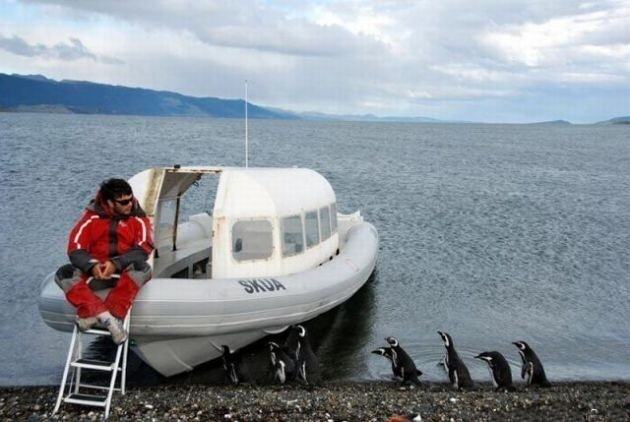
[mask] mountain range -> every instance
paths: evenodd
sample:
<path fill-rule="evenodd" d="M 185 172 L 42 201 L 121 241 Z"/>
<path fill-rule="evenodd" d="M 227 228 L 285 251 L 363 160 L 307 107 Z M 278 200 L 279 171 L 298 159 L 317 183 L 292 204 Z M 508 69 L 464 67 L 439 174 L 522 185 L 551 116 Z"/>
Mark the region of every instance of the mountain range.
<path fill-rule="evenodd" d="M 168 116 L 198 116 L 232 118 L 244 118 L 245 101 L 239 99 L 224 99 L 213 97 L 192 97 L 173 92 L 69 80 L 56 81 L 41 75 L 11 75 L 0 73 L 0 111 L 68 113 L 125 115 Z M 315 112 L 296 112 L 270 107 L 259 106 L 248 102 L 248 117 L 256 119 L 274 119 L 332 121 L 387 122 L 435 123 L 472 123 L 472 122 L 440 120 L 422 116 L 412 117 L 387 116 L 382 117 L 371 114 L 349 115 L 338 115 Z M 630 116 L 621 116 L 596 124 L 630 124 Z M 533 123 L 548 125 L 568 125 L 572 123 L 562 120 Z"/>
<path fill-rule="evenodd" d="M 0 74 L 0 107 L 12 111 L 41 111 L 92 114 L 167 116 L 199 116 L 237 118 L 244 117 L 244 101 L 223 99 L 211 97 L 200 98 L 187 96 L 172 92 L 109 85 L 80 81 L 63 80 L 58 82 L 39 75 L 12 75 Z M 298 119 L 293 114 L 274 111 L 248 103 L 248 114 L 250 118 L 271 119 Z"/>

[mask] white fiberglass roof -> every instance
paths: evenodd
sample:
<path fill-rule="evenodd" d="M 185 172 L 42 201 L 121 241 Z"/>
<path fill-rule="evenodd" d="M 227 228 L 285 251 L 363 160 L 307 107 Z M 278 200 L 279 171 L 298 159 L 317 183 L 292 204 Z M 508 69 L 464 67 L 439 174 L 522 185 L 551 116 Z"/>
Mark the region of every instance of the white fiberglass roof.
<path fill-rule="evenodd" d="M 243 218 L 265 216 L 285 216 L 297 214 L 307 210 L 311 210 L 336 202 L 334 191 L 326 179 L 314 170 L 299 168 L 248 168 L 226 167 L 183 167 L 179 168 L 157 168 L 146 170 L 132 177 L 130 181 L 136 196 L 149 215 L 154 215 L 154 206 L 159 198 L 170 199 L 183 194 L 194 181 L 205 174 L 220 174 L 220 180 L 217 192 L 214 210 L 214 217 Z"/>
<path fill-rule="evenodd" d="M 309 210 L 313 210 L 336 201 L 333 189 L 325 178 L 315 171 L 301 168 L 226 168 L 221 176 L 216 199 L 214 213 L 215 217 L 243 218 L 263 216 L 276 216 L 280 217 L 297 214 Z"/>

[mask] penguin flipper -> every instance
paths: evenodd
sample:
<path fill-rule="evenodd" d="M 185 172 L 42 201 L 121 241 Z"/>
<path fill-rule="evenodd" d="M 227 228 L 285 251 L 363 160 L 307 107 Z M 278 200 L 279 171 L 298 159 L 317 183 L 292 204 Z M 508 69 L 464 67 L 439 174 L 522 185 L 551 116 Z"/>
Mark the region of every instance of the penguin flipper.
<path fill-rule="evenodd" d="M 298 369 L 298 375 L 300 379 L 304 382 L 308 384 L 306 372 L 306 363 L 304 362 L 302 362 Z"/>
<path fill-rule="evenodd" d="M 533 370 L 533 366 L 531 362 L 526 362 L 523 358 L 523 363 L 521 371 L 521 378 L 524 379 L 525 379 L 525 377 L 529 371 Z"/>
<path fill-rule="evenodd" d="M 240 378 L 239 378 L 237 370 L 234 364 L 233 364 L 230 366 L 229 377 L 231 381 L 234 386 L 238 386 L 240 382 Z"/>
<path fill-rule="evenodd" d="M 453 386 L 459 390 L 460 389 L 461 389 L 460 387 L 458 374 L 456 370 L 454 370 L 453 373 L 453 378 L 452 382 Z"/>

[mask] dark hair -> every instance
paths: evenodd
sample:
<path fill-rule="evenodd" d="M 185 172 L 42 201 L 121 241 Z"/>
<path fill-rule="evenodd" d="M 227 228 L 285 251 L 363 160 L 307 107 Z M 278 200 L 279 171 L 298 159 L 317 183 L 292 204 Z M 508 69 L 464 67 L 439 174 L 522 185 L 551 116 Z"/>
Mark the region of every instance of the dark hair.
<path fill-rule="evenodd" d="M 100 187 L 100 191 L 101 195 L 104 200 L 113 200 L 119 197 L 133 194 L 132 193 L 132 188 L 125 180 L 121 179 L 112 178 L 105 181 L 101 183 Z"/>

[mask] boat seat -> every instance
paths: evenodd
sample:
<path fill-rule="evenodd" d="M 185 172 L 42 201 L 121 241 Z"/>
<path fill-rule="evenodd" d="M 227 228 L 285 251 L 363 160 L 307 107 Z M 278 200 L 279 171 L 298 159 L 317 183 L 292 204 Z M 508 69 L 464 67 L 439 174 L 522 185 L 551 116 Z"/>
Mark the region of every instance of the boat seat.
<path fill-rule="evenodd" d="M 154 260 L 154 266 L 153 270 L 155 278 L 170 278 L 177 274 L 183 275 L 187 271 L 185 278 L 193 278 L 193 268 L 195 264 L 199 264 L 206 260 L 211 260 L 212 252 L 212 243 L 210 239 L 203 239 L 192 241 L 180 246 L 177 251 L 166 251 L 160 250 L 159 257 Z"/>

